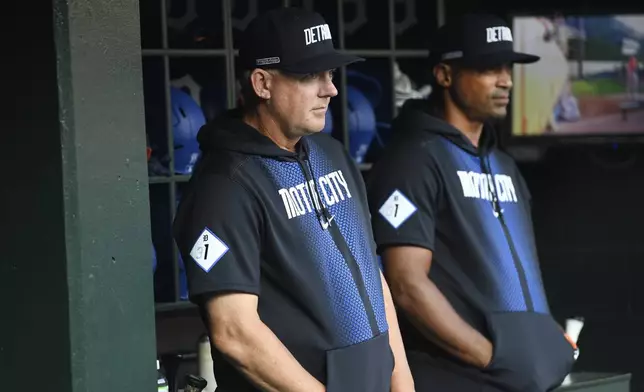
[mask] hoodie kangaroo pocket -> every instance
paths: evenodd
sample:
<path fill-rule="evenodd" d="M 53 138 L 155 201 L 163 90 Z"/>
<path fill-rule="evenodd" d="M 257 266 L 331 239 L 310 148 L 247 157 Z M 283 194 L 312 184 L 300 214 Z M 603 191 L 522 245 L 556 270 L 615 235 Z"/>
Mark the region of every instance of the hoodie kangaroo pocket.
<path fill-rule="evenodd" d="M 529 312 L 508 312 L 488 314 L 488 322 L 494 348 L 492 360 L 485 370 L 493 376 L 495 381 L 512 390 L 523 392 L 544 392 L 560 385 L 571 370 L 574 361 L 572 347 L 565 338 L 563 332 L 549 315 Z"/>
<path fill-rule="evenodd" d="M 327 368 L 327 382 L 326 387 L 328 392 L 389 392 L 390 388 L 393 369 L 393 355 L 389 343 L 388 333 L 384 333 L 372 339 L 355 345 L 332 350 L 326 352 Z"/>

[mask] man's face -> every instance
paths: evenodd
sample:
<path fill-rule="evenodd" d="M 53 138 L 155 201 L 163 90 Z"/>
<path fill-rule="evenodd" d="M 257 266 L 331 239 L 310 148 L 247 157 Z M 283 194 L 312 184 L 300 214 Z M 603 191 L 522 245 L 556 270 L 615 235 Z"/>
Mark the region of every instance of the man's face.
<path fill-rule="evenodd" d="M 449 89 L 450 94 L 455 103 L 464 113 L 469 119 L 477 121 L 485 121 L 491 119 L 499 119 L 504 118 L 507 114 L 507 107 L 509 103 L 510 92 L 512 85 L 512 66 L 508 64 L 496 67 L 484 69 L 471 69 L 467 68 L 459 69 L 454 76 L 454 80 Z"/>
<path fill-rule="evenodd" d="M 302 75 L 292 75 L 274 71 L 270 91 L 270 99 L 268 104 L 273 115 L 283 128 L 290 130 L 298 136 L 320 132 L 325 127 L 325 117 L 331 98 L 339 94 L 332 80 L 334 71 L 327 71 L 316 74 Z"/>

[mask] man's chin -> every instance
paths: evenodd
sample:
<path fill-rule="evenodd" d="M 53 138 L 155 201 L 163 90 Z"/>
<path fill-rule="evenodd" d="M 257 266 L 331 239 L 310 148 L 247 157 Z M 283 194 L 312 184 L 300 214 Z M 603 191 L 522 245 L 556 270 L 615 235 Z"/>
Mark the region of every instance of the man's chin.
<path fill-rule="evenodd" d="M 496 120 L 501 120 L 506 118 L 508 113 L 506 108 L 502 110 L 497 110 L 495 111 L 490 115 L 491 119 Z"/>
<path fill-rule="evenodd" d="M 308 134 L 314 134 L 319 133 L 323 131 L 325 126 L 325 125 L 324 121 L 321 125 L 317 125 L 310 124 L 312 125 L 306 128 L 308 129 L 305 129 L 305 133 Z"/>

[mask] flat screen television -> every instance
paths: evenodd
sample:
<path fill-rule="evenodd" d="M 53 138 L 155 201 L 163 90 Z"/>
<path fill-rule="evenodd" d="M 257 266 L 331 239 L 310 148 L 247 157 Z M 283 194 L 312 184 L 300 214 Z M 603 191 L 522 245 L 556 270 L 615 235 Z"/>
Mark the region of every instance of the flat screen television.
<path fill-rule="evenodd" d="M 539 16 L 515 15 L 512 19 L 515 50 L 541 56 L 541 60 L 533 64 L 514 66 L 510 136 L 514 141 L 537 138 L 555 140 L 562 138 L 570 139 L 589 138 L 644 137 L 644 14 L 638 15 L 561 15 Z"/>

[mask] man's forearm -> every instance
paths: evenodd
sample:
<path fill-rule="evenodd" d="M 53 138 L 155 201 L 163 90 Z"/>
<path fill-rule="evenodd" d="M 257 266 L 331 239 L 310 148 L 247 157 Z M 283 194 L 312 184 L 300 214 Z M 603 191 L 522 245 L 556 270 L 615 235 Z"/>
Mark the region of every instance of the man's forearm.
<path fill-rule="evenodd" d="M 228 339 L 227 343 L 218 348 L 244 375 L 263 391 L 270 392 L 325 392 L 325 386 L 305 370 L 269 328 L 259 320 L 253 325 L 245 325 L 242 330 L 236 332 L 233 340 Z"/>
<path fill-rule="evenodd" d="M 462 319 L 456 312 L 444 296 L 438 289 L 433 282 L 425 277 L 420 277 L 412 283 L 407 285 L 394 296 L 397 303 L 426 337 L 462 360 L 480 368 L 488 365 L 492 351 L 492 345 L 486 338 Z"/>
<path fill-rule="evenodd" d="M 408 364 L 395 309 L 389 288 L 383 276 L 381 275 L 387 322 L 389 327 L 389 340 L 395 361 L 395 367 L 392 375 L 391 384 L 391 392 L 411 392 L 415 391 L 413 378 Z"/>

